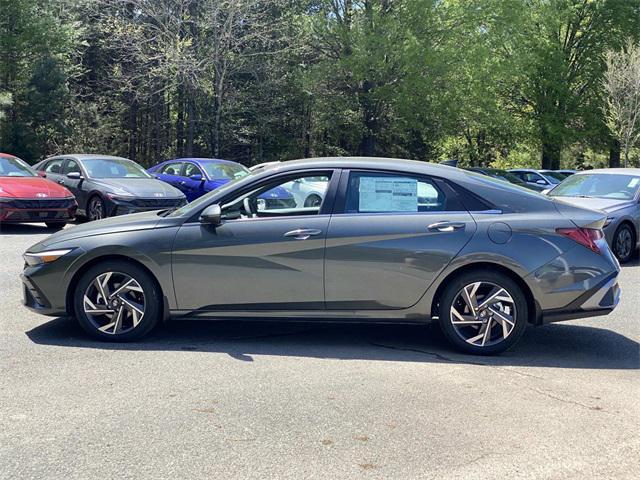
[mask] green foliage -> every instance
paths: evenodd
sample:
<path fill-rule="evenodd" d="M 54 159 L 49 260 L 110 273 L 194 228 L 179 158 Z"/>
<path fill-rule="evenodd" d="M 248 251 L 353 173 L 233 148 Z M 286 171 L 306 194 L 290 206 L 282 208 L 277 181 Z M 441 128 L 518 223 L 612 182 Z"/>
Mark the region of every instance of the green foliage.
<path fill-rule="evenodd" d="M 305 2 L 225 0 L 0 0 L 0 127 L 0 148 L 32 161 L 53 153 L 72 150 L 123 155 L 149 165 L 171 156 L 220 156 L 247 164 L 300 157 L 334 155 L 370 155 L 403 157 L 434 161 L 456 157 L 462 165 L 509 167 L 522 166 L 593 166 L 607 161 L 609 150 L 618 148 L 605 124 L 602 111 L 605 98 L 601 83 L 605 72 L 604 51 L 619 49 L 626 36 L 636 40 L 640 34 L 640 0 L 310 0 Z"/>

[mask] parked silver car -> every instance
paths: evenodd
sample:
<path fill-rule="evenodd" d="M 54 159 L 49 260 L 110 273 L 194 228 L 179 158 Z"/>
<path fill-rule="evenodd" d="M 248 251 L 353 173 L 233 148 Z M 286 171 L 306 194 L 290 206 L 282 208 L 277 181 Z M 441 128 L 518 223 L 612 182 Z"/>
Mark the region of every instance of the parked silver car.
<path fill-rule="evenodd" d="M 30 247 L 24 256 L 24 303 L 33 310 L 47 315 L 73 315 L 90 335 L 106 341 L 130 341 L 146 335 L 161 319 L 230 319 L 262 318 L 315 321 L 409 323 L 424 324 L 436 318 L 449 341 L 464 352 L 493 355 L 515 345 L 528 325 L 610 313 L 619 302 L 618 265 L 603 237 L 604 213 L 573 206 L 496 179 L 455 168 L 405 160 L 372 158 L 328 158 L 286 162 L 236 179 L 180 208 L 107 219 L 64 230 Z M 273 209 L 258 209 L 260 197 L 294 180 L 328 178 L 320 205 Z"/>
<path fill-rule="evenodd" d="M 610 169 L 591 170 L 576 173 L 548 192 L 550 196 L 582 207 L 602 210 L 608 215 L 604 228 L 605 235 L 614 253 L 621 263 L 629 261 L 640 245 L 640 169 L 632 168 L 614 168 Z"/>

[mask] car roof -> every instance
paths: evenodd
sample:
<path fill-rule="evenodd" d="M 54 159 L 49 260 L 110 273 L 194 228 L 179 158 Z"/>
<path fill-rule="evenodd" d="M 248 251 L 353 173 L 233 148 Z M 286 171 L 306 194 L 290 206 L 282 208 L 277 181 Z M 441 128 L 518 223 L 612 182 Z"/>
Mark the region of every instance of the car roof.
<path fill-rule="evenodd" d="M 96 154 L 61 154 L 59 155 L 53 156 L 45 159 L 44 161 L 61 158 L 72 158 L 81 161 L 91 159 L 119 160 L 126 160 L 133 161 L 133 160 L 122 157 L 108 155 Z"/>
<path fill-rule="evenodd" d="M 575 175 L 579 175 L 595 173 L 602 174 L 608 174 L 631 175 L 640 176 L 640 168 L 606 168 L 604 169 L 595 169 L 576 172 Z"/>
<path fill-rule="evenodd" d="M 199 163 L 223 163 L 236 165 L 239 163 L 233 161 L 222 159 L 209 158 L 187 157 L 179 158 L 168 160 L 161 163 L 172 162 L 180 162 L 189 161 Z"/>

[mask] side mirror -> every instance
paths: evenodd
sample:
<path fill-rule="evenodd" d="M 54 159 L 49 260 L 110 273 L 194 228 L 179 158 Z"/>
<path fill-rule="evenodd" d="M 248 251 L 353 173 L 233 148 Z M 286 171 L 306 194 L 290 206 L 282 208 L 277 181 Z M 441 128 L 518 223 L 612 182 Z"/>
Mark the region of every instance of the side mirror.
<path fill-rule="evenodd" d="M 71 172 L 67 174 L 67 178 L 75 180 L 81 180 L 82 178 L 82 174 L 81 176 L 80 172 Z"/>
<path fill-rule="evenodd" d="M 46 172 L 42 171 L 38 171 L 40 170 L 36 171 L 36 173 L 39 177 L 44 178 L 46 178 Z"/>
<path fill-rule="evenodd" d="M 539 185 L 543 185 L 543 186 L 547 185 L 547 182 L 546 181 L 542 179 L 537 179 L 535 183 Z"/>
<path fill-rule="evenodd" d="M 199 218 L 200 222 L 206 224 L 217 226 L 222 223 L 222 213 L 220 205 L 214 204 L 204 209 Z"/>
<path fill-rule="evenodd" d="M 190 176 L 189 175 L 189 179 L 193 180 L 194 181 L 202 181 L 203 179 L 202 175 L 200 174 L 194 174 Z"/>

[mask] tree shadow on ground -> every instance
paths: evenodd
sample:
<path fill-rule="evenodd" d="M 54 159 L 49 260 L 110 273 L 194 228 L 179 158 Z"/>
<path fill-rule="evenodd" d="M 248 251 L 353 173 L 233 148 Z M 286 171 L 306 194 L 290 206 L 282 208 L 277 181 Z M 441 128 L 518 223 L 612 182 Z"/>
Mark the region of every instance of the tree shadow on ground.
<path fill-rule="evenodd" d="M 640 369 L 640 345 L 635 341 L 608 329 L 569 324 L 557 324 L 529 328 L 519 344 L 513 349 L 499 356 L 485 357 L 460 354 L 451 349 L 435 324 L 424 326 L 397 325 L 296 323 L 265 321 L 174 321 L 161 326 L 141 342 L 123 344 L 98 342 L 88 338 L 73 319 L 57 318 L 41 325 L 26 333 L 33 342 L 44 345 L 111 350 L 183 351 L 224 353 L 241 361 L 254 361 L 255 357 L 266 355 L 338 359 L 472 364 L 492 366 L 521 366 L 590 369 Z"/>

